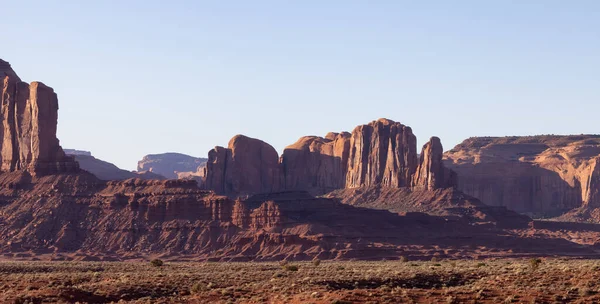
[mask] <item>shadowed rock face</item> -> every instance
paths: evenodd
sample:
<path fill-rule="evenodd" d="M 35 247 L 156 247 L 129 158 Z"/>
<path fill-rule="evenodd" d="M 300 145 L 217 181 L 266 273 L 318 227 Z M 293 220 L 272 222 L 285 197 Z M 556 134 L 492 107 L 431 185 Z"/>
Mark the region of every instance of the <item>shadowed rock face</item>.
<path fill-rule="evenodd" d="M 380 119 L 367 124 L 356 127 L 353 132 L 329 133 L 324 137 L 310 136 L 303 137 L 285 149 L 277 163 L 277 152 L 269 145 L 261 141 L 237 135 L 229 144 L 228 148 L 217 147 L 209 152 L 209 161 L 206 167 L 204 187 L 222 194 L 251 194 L 281 190 L 305 190 L 314 193 L 322 193 L 337 189 L 354 188 L 365 186 L 404 187 L 422 188 L 427 190 L 450 187 L 455 184 L 455 177 L 442 163 L 442 147 L 439 139 L 434 137 L 424 148 L 420 162 L 416 150 L 416 138 L 411 128 L 387 119 Z"/>
<path fill-rule="evenodd" d="M 58 103 L 57 96 L 53 89 L 39 82 L 29 84 L 22 82 L 6 62 L 0 60 L 0 75 L 2 79 L 1 106 L 0 112 L 3 122 L 0 131 L 1 149 L 0 153 L 1 161 L 1 171 L 10 172 L 18 170 L 27 170 L 32 173 L 40 175 L 64 172 L 77 172 L 78 164 L 70 157 L 65 155 L 56 137 L 58 114 Z"/>
<path fill-rule="evenodd" d="M 424 145 L 420 157 L 419 166 L 413 179 L 413 187 L 428 190 L 451 187 L 456 184 L 456 174 L 452 170 L 445 168 L 442 162 L 443 150 L 440 139 L 436 137 L 432 137 L 428 143 Z"/>
<path fill-rule="evenodd" d="M 469 138 L 444 155 L 444 161 L 446 166 L 458 173 L 458 188 L 464 192 L 480 199 L 487 204 L 504 206 L 517 211 L 543 216 L 556 216 L 571 209 L 583 206 L 600 207 L 600 181 L 598 164 L 600 160 L 600 135 L 580 135 L 576 136 L 546 136 Z"/>

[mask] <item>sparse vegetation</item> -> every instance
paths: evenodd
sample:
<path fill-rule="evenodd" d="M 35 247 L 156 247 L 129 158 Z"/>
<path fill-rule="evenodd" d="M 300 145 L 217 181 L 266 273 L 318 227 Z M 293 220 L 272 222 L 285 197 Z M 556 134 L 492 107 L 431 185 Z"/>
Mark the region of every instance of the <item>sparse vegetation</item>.
<path fill-rule="evenodd" d="M 164 263 L 162 260 L 158 259 L 154 259 L 150 261 L 150 264 L 155 267 L 161 267 L 165 264 Z"/>
<path fill-rule="evenodd" d="M 299 267 L 296 265 L 288 265 L 284 266 L 284 268 L 285 270 L 295 272 L 299 270 Z"/>
<path fill-rule="evenodd" d="M 542 260 L 538 258 L 532 258 L 529 260 L 530 268 L 534 271 L 538 269 L 542 262 Z"/>
<path fill-rule="evenodd" d="M 401 256 L 400 259 L 400 261 L 405 263 L 409 261 L 407 257 L 405 256 Z"/>
<path fill-rule="evenodd" d="M 456 260 L 440 262 L 441 267 L 431 267 L 432 263 L 425 261 L 402 262 L 401 260 L 369 262 L 363 261 L 341 262 L 329 261 L 314 268 L 313 261 L 285 263 L 285 267 L 276 262 L 252 263 L 193 263 L 171 262 L 166 268 L 148 267 L 136 262 L 119 263 L 89 262 L 0 262 L 0 286 L 4 286 L 0 298 L 0 303 L 73 303 L 77 301 L 84 303 L 247 303 L 358 303 L 368 302 L 393 303 L 550 303 L 556 302 L 591 303 L 600 302 L 599 285 L 595 268 L 599 261 L 587 260 L 545 259 L 533 263 L 540 266 L 537 272 L 528 271 L 532 266 L 531 259 L 487 259 L 483 260 Z"/>

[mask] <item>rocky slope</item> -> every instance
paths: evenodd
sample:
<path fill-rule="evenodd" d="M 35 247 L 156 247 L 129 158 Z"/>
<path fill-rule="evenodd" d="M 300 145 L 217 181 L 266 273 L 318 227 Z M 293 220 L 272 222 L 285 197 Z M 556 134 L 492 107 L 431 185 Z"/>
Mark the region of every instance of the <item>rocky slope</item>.
<path fill-rule="evenodd" d="M 65 172 L 77 172 L 78 164 L 70 157 L 65 155 L 56 136 L 58 113 L 58 105 L 57 96 L 53 89 L 40 82 L 34 82 L 30 84 L 22 82 L 7 62 L 0 60 L 0 74 L 2 83 L 0 115 L 2 119 L 2 126 L 0 130 L 1 151 L 0 152 L 1 168 L 2 172 L 12 172 L 18 170 L 27 170 L 36 175 L 41 175 Z"/>
<path fill-rule="evenodd" d="M 325 137 L 309 136 L 300 138 L 297 142 L 287 147 L 279 159 L 275 149 L 262 141 L 239 135 L 232 139 L 227 148 L 217 147 L 209 152 L 209 159 L 206 167 L 204 187 L 222 194 L 240 195 L 282 190 L 305 190 L 315 193 L 323 193 L 337 189 L 352 188 L 378 185 L 398 188 L 403 187 L 423 189 L 434 189 L 451 187 L 456 183 L 454 174 L 443 166 L 442 160 L 442 148 L 440 140 L 434 137 L 424 146 L 419 160 L 416 147 L 416 138 L 409 127 L 388 119 L 381 119 L 356 127 L 353 132 L 329 133 Z"/>
<path fill-rule="evenodd" d="M 203 168 L 207 160 L 206 158 L 198 158 L 179 153 L 164 153 L 160 154 L 152 154 L 144 156 L 143 159 L 138 162 L 137 169 L 138 172 L 142 172 L 147 171 L 155 173 L 169 179 L 185 178 L 188 177 L 199 176 L 204 172 Z"/>
<path fill-rule="evenodd" d="M 517 211 L 545 217 L 556 216 L 575 208 L 586 207 L 600 207 L 600 170 L 598 164 L 600 157 L 600 135 L 578 135 L 576 136 L 547 136 L 470 138 L 444 154 L 444 164 L 458 173 L 458 189 L 491 205 L 504 206 Z"/>
<path fill-rule="evenodd" d="M 235 200 L 198 189 L 195 181 L 176 180 L 160 181 L 131 180 L 104 182 L 87 173 L 35 177 L 24 171 L 0 174 L 0 249 L 6 256 L 39 257 L 73 253 L 77 256 L 115 259 L 140 258 L 157 255 L 169 258 L 192 256 L 202 260 L 225 260 L 334 259 L 366 259 L 397 258 L 403 255 L 429 260 L 432 255 L 443 257 L 492 256 L 502 255 L 553 254 L 593 255 L 592 249 L 558 239 L 531 239 L 521 236 L 513 236 L 509 229 L 529 229 L 522 225 L 530 221 L 516 216 L 517 221 L 500 223 L 497 218 L 472 216 L 481 211 L 465 205 L 463 211 L 451 216 L 441 217 L 412 212 L 401 214 L 352 206 L 331 198 L 315 198 L 305 192 L 284 192 L 253 196 L 245 200 Z"/>
<path fill-rule="evenodd" d="M 113 164 L 96 158 L 88 151 L 84 151 L 72 149 L 64 149 L 65 153 L 73 157 L 78 163 L 81 169 L 91 173 L 102 180 L 123 180 L 132 178 L 149 179 L 163 180 L 166 178 L 150 171 L 134 172 L 121 169 Z"/>

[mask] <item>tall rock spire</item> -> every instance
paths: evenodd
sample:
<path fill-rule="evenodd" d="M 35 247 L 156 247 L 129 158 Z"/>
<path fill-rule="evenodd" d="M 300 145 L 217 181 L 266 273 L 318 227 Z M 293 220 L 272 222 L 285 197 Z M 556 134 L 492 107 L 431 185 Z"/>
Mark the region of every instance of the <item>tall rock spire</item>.
<path fill-rule="evenodd" d="M 57 96 L 53 89 L 40 82 L 33 82 L 29 84 L 22 82 L 7 62 L 0 60 L 0 76 L 2 80 L 2 89 L 0 97 L 0 115 L 2 122 L 0 129 L 0 158 L 1 162 L 0 169 L 4 172 L 10 172 L 20 170 L 26 170 L 36 175 L 42 175 L 66 172 L 74 172 L 79 170 L 78 164 L 72 157 L 65 155 L 56 136 L 58 117 L 58 101 Z"/>

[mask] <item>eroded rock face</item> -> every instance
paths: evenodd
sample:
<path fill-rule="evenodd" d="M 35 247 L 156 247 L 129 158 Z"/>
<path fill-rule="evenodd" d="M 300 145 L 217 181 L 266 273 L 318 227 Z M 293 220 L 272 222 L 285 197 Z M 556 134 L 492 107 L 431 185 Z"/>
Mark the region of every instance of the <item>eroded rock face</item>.
<path fill-rule="evenodd" d="M 587 205 L 597 205 L 599 188 L 598 177 L 598 159 L 600 155 L 600 135 L 581 135 L 577 136 L 546 136 L 469 138 L 444 155 L 444 162 L 446 166 L 457 172 L 459 189 L 468 194 L 478 198 L 487 204 L 507 207 L 516 211 L 530 213 L 537 216 L 556 216 L 571 209 Z"/>
<path fill-rule="evenodd" d="M 380 119 L 365 125 L 356 127 L 352 132 L 350 154 L 345 187 L 349 188 L 375 185 L 379 184 L 392 187 L 410 187 L 412 178 L 417 166 L 416 137 L 412 132 L 411 128 L 387 119 Z"/>
<path fill-rule="evenodd" d="M 21 81 L 10 67 L 2 66 L 3 60 L 0 64 L 0 73 L 4 75 L 3 80 L 0 115 L 3 121 L 0 133 L 0 138 L 2 142 L 0 154 L 1 158 L 1 170 L 7 172 L 19 170 L 27 170 L 35 174 L 43 175 L 64 172 L 75 172 L 79 169 L 77 162 L 71 157 L 65 155 L 56 136 L 58 116 L 58 103 L 57 96 L 53 89 L 40 82 L 34 82 L 30 84 Z"/>
<path fill-rule="evenodd" d="M 252 143 L 244 136 L 234 136 L 227 149 L 218 147 L 209 152 L 209 159 L 205 173 L 205 188 L 210 189 L 222 194 L 252 194 L 279 190 L 305 190 L 314 193 L 322 193 L 338 189 L 377 185 L 387 187 L 415 187 L 429 189 L 452 187 L 455 183 L 455 176 L 441 164 L 442 147 L 439 139 L 435 138 L 423 150 L 426 155 L 419 164 L 416 149 L 416 138 L 410 127 L 387 119 L 381 119 L 356 127 L 353 132 L 329 133 L 324 137 L 305 136 L 285 149 L 278 163 L 273 161 L 277 154 L 273 148 L 265 143 L 258 141 Z M 266 156 L 264 151 L 270 151 Z M 416 177 L 417 169 L 420 174 Z M 235 157 L 235 150 L 239 151 Z"/>
<path fill-rule="evenodd" d="M 278 191 L 282 187 L 280 182 L 281 176 L 280 167 L 277 153 L 273 147 L 266 143 L 257 139 L 251 138 L 241 135 L 237 135 L 230 140 L 227 148 L 217 147 L 209 152 L 208 159 L 206 166 L 205 183 L 204 187 L 219 193 L 234 194 L 249 194 Z"/>
<path fill-rule="evenodd" d="M 295 144 L 286 147 L 281 157 L 281 162 L 283 177 L 283 182 L 286 189 L 293 190 L 301 190 L 336 189 L 344 187 L 348 165 L 348 161 L 350 149 L 350 141 L 351 135 L 347 132 L 340 133 L 329 133 L 325 138 L 314 136 L 308 136 L 300 138 Z"/>
<path fill-rule="evenodd" d="M 436 137 L 432 137 L 428 143 L 424 145 L 420 157 L 419 165 L 413 179 L 412 186 L 419 189 L 430 190 L 452 187 L 456 184 L 456 174 L 451 170 L 446 168 L 442 162 L 443 154 L 443 150 L 440 139 Z"/>

